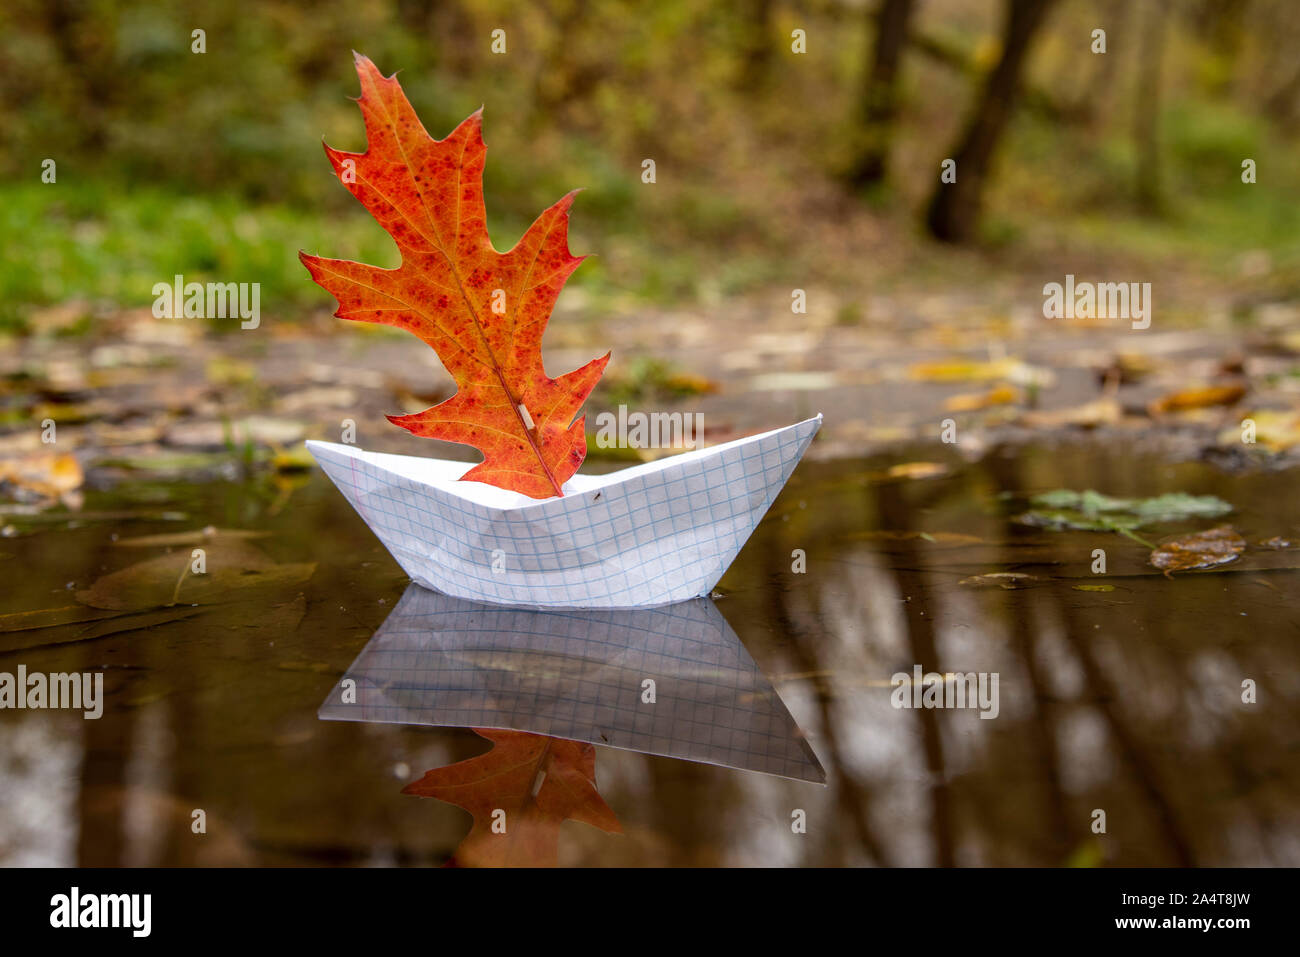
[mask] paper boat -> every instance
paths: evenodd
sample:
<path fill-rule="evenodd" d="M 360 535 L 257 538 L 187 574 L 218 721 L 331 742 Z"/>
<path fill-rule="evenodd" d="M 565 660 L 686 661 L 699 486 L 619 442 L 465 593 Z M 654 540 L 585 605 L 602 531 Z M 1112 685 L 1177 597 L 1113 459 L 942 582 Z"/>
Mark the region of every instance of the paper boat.
<path fill-rule="evenodd" d="M 481 483 L 457 481 L 470 467 L 463 462 L 369 452 L 347 445 L 308 441 L 309 451 L 409 576 L 419 584 L 461 598 L 492 603 L 538 607 L 633 607 L 663 605 L 709 595 L 785 484 L 821 424 L 821 415 L 793 426 L 662 459 L 604 475 L 574 475 L 564 486 L 564 496 L 539 500 Z"/>
<path fill-rule="evenodd" d="M 435 593 L 413 584 L 317 711 L 320 719 L 515 730 L 821 783 L 826 773 L 785 705 L 709 598 L 653 609 L 536 610 L 486 605 Z M 645 701 L 646 679 L 654 681 L 655 702 Z"/>

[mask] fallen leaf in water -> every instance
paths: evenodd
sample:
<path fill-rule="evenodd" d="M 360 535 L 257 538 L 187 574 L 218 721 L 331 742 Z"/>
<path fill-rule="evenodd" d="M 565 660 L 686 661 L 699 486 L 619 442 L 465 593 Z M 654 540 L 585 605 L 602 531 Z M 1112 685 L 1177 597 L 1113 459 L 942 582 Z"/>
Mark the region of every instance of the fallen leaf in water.
<path fill-rule="evenodd" d="M 341 673 L 338 667 L 327 662 L 295 661 L 280 661 L 276 666 L 279 670 L 299 672 L 308 672 L 320 674 L 336 674 Z"/>
<path fill-rule="evenodd" d="M 938 477 L 948 474 L 949 467 L 941 463 L 929 462 L 908 462 L 892 466 L 882 473 L 883 477 L 890 479 L 925 479 Z"/>
<path fill-rule="evenodd" d="M 19 492 L 50 502 L 62 501 L 71 508 L 78 508 L 81 503 L 77 491 L 84 482 L 84 473 L 77 459 L 72 454 L 62 453 L 42 452 L 28 455 L 19 458 L 0 461 L 0 484 L 9 484 Z"/>
<path fill-rule="evenodd" d="M 977 411 L 996 406 L 1012 404 L 1020 402 L 1020 393 L 1014 386 L 1003 383 L 984 393 L 961 394 L 950 397 L 943 402 L 943 410 L 951 412 L 966 412 Z"/>
<path fill-rule="evenodd" d="M 1231 405 L 1240 400 L 1247 392 L 1246 386 L 1238 384 L 1223 385 L 1179 390 L 1161 397 L 1148 404 L 1148 412 L 1153 416 L 1159 416 L 1172 412 L 1218 406 Z"/>
<path fill-rule="evenodd" d="M 1115 586 L 1108 584 L 1077 584 L 1070 587 L 1076 590 L 1090 592 L 1110 592 L 1114 591 Z"/>
<path fill-rule="evenodd" d="M 193 574 L 193 550 L 184 548 L 157 558 L 138 563 L 104 576 L 76 594 L 77 601 L 98 608 L 121 610 L 141 610 L 186 605 L 210 605 L 237 599 L 246 604 L 281 595 L 285 589 L 308 580 L 314 572 L 315 563 L 279 564 L 244 541 L 218 538 L 203 545 L 205 573 Z"/>
<path fill-rule="evenodd" d="M 948 532 L 928 532 L 912 530 L 894 530 L 884 529 L 851 533 L 845 538 L 852 540 L 908 541 L 919 540 L 942 545 L 969 545 L 982 543 L 983 539 L 967 534 Z"/>
<path fill-rule="evenodd" d="M 222 529 L 211 526 L 188 531 L 141 536 L 116 540 L 112 543 L 118 547 L 164 547 L 188 545 L 199 545 L 218 539 L 249 539 L 266 537 L 270 535 L 269 531 Z"/>
<path fill-rule="evenodd" d="M 995 572 L 968 577 L 961 580 L 960 585 L 971 587 L 999 587 L 1005 589 L 1012 589 L 1021 588 L 1045 580 L 1027 573 L 1013 572 Z"/>
<path fill-rule="evenodd" d="M 459 846 L 450 864 L 454 866 L 556 866 L 560 823 L 567 819 L 577 820 L 610 833 L 623 833 L 617 818 L 598 793 L 595 781 L 595 747 L 591 744 L 508 730 L 472 729 L 493 743 L 491 751 L 452 765 L 427 771 L 422 778 L 406 786 L 401 793 L 433 798 L 462 807 L 475 818 L 472 830 Z"/>
<path fill-rule="evenodd" d="M 1169 577 L 1172 572 L 1211 567 L 1235 561 L 1246 547 L 1246 542 L 1231 525 L 1226 525 L 1196 533 L 1169 539 L 1161 543 L 1151 554 L 1150 563 Z"/>
<path fill-rule="evenodd" d="M 92 640 L 126 632 L 138 631 L 194 617 L 200 613 L 201 609 L 187 606 L 160 609 L 136 613 L 127 613 L 99 610 L 100 614 L 87 615 L 79 622 L 70 618 L 63 621 L 52 620 L 61 609 L 52 609 L 31 614 L 38 616 L 48 615 L 52 619 L 43 624 L 29 624 L 27 629 L 38 633 L 0 639 L 0 653 L 9 653 L 62 644 Z M 84 624 L 81 628 L 61 627 L 57 625 Z"/>
<path fill-rule="evenodd" d="M 273 469 L 278 473 L 288 473 L 309 471 L 315 467 L 315 460 L 308 451 L 305 444 L 299 444 L 287 449 L 277 449 L 272 457 L 271 462 Z"/>
<path fill-rule="evenodd" d="M 0 615 L 0 634 L 73 624 L 113 617 L 117 613 L 112 610 L 91 608 L 84 605 L 71 605 L 52 608 L 12 613 Z"/>
<path fill-rule="evenodd" d="M 1030 498 L 1031 509 L 1016 517 L 1021 524 L 1042 528 L 1116 532 L 1136 538 L 1134 531 L 1149 524 L 1203 517 L 1218 517 L 1233 511 L 1230 504 L 1214 496 L 1194 496 L 1183 493 L 1172 493 L 1145 499 L 1114 498 L 1092 490 L 1079 491 L 1058 489 Z"/>

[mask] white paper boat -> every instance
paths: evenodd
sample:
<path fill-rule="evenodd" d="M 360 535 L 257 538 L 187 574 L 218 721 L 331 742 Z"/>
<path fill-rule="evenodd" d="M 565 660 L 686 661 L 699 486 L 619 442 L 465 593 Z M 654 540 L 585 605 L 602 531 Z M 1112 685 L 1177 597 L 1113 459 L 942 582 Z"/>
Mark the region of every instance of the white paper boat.
<path fill-rule="evenodd" d="M 636 607 L 661 605 L 709 595 L 785 484 L 821 424 L 821 415 L 796 425 L 598 476 L 575 475 L 563 486 L 564 496 L 540 500 L 477 482 L 457 481 L 471 466 L 461 462 L 369 452 L 347 445 L 308 441 L 309 451 L 409 576 L 419 584 L 461 598 L 492 603 L 541 607 Z"/>
<path fill-rule="evenodd" d="M 443 595 L 411 584 L 391 614 L 335 686 L 317 712 L 321 719 L 456 727 L 503 728 L 825 784 L 825 772 L 789 710 L 712 601 L 704 599 L 651 609 L 541 610 L 485 605 Z M 655 681 L 656 697 L 652 706 L 643 700 L 646 678 Z"/>

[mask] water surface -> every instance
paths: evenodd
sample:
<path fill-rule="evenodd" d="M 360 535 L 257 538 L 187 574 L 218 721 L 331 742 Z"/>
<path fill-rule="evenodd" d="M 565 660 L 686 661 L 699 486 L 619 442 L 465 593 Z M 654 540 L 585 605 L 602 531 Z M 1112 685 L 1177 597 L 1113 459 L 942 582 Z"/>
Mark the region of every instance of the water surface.
<path fill-rule="evenodd" d="M 713 606 L 741 653 L 676 702 L 721 753 L 737 730 L 736 709 L 709 712 L 719 688 L 789 714 L 779 733 L 825 768 L 826 784 L 744 769 L 744 758 L 683 760 L 670 735 L 637 737 L 636 713 L 609 713 L 563 727 L 623 728 L 625 738 L 583 746 L 545 743 L 542 765 L 579 783 L 590 760 L 596 790 L 621 831 L 525 812 L 561 865 L 1300 864 L 1300 610 L 1300 550 L 1255 545 L 1271 538 L 1300 542 L 1300 504 L 1294 471 L 1225 472 L 1196 462 L 1170 463 L 1133 449 L 1091 443 L 997 451 L 976 463 L 937 458 L 932 447 L 871 460 L 803 464 L 720 585 Z M 0 672 L 102 671 L 106 698 L 101 720 L 66 712 L 0 711 L 0 864 L 439 864 L 464 859 L 472 815 L 453 803 L 401 793 L 428 773 L 489 751 L 489 741 L 469 729 L 318 716 L 409 587 L 404 575 L 326 479 L 317 471 L 300 480 L 110 481 L 89 489 L 81 514 L 5 515 Z M 1237 564 L 1165 578 L 1147 564 L 1148 548 L 1119 534 L 1034 529 L 1015 522 L 1023 495 L 1060 486 L 1138 497 L 1173 491 L 1218 495 L 1234 505 L 1233 515 L 1142 530 L 1148 540 L 1229 521 L 1252 545 Z M 529 708 L 519 690 L 611 674 L 621 690 L 638 668 L 626 642 L 617 661 L 601 661 L 585 646 L 558 671 L 550 658 L 467 659 L 512 689 L 515 721 L 533 731 L 563 693 Z M 903 709 L 891 705 L 892 675 L 922 671 L 998 674 L 997 718 L 981 719 L 979 710 Z M 890 478 L 887 469 L 910 458 L 939 461 L 948 471 L 931 478 Z M 1014 589 L 967 583 L 988 572 L 1021 572 Z M 182 576 L 194 546 L 205 548 L 208 576 Z M 748 659 L 750 687 L 716 677 Z M 509 631 L 471 615 L 479 638 Z M 1107 574 L 1094 574 L 1094 549 L 1106 550 Z M 207 833 L 193 833 L 194 810 L 204 811 Z M 1255 704 L 1241 701 L 1245 680 L 1255 683 Z M 492 804 L 490 784 L 474 798 Z"/>

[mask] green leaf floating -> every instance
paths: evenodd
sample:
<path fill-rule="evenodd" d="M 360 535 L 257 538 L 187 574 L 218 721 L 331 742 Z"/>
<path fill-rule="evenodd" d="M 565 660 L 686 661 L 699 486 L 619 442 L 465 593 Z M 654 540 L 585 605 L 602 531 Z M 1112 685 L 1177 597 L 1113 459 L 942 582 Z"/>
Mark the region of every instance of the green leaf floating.
<path fill-rule="evenodd" d="M 1040 528 L 1115 532 L 1150 545 L 1134 533 L 1137 529 L 1163 522 L 1179 521 L 1194 518 L 1215 518 L 1231 512 L 1234 508 L 1228 502 L 1211 495 L 1195 496 L 1184 493 L 1171 493 L 1144 499 L 1127 499 L 1108 496 L 1094 490 L 1077 491 L 1059 489 L 1033 496 L 1030 500 L 1031 508 L 1015 518 L 1020 523 Z"/>

